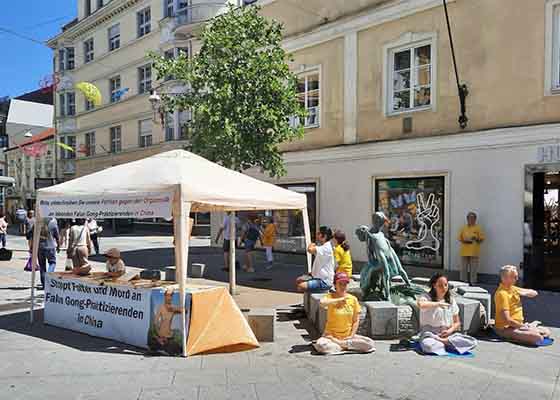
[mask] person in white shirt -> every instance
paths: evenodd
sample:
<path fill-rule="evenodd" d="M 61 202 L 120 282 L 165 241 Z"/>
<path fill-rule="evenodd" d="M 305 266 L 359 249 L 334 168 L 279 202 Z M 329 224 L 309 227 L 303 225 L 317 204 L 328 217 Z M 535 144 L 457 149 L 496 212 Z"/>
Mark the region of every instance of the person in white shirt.
<path fill-rule="evenodd" d="M 121 276 L 126 273 L 126 268 L 121 256 L 120 250 L 116 248 L 111 248 L 104 254 L 107 258 L 106 269 L 107 267 L 107 274 L 109 277 L 116 278 Z"/>
<path fill-rule="evenodd" d="M 230 240 L 230 216 L 226 214 L 224 217 L 223 224 L 220 228 L 216 236 L 215 240 L 216 244 L 217 244 L 223 232 L 223 238 L 224 238 L 222 247 L 224 256 L 224 268 L 221 269 L 228 272 L 230 267 L 229 264 Z M 239 226 L 240 221 L 238 217 L 235 217 L 234 221 L 235 223 L 234 237 L 232 238 L 235 242 L 236 238 L 237 227 Z"/>
<path fill-rule="evenodd" d="M 98 235 L 102 229 L 98 225 L 96 220 L 92 218 L 88 218 L 90 219 L 87 219 L 87 226 L 89 230 L 90 238 L 92 242 L 96 255 L 100 254 L 99 253 L 99 246 Z"/>
<path fill-rule="evenodd" d="M 477 339 L 460 333 L 461 325 L 458 305 L 451 295 L 449 289 L 447 277 L 439 273 L 435 273 L 430 280 L 430 293 L 418 297 L 417 304 L 420 310 L 420 343 L 422 351 L 427 354 L 445 355 L 450 350 L 463 354 L 472 350 L 477 346 Z"/>
<path fill-rule="evenodd" d="M 335 270 L 335 261 L 333 249 L 333 234 L 331 229 L 322 225 L 317 233 L 317 238 L 318 244 L 311 243 L 306 250 L 311 254 L 315 255 L 315 259 L 312 267 L 311 276 L 305 275 L 298 277 L 296 281 L 296 287 L 299 292 L 324 292 L 329 290 L 333 285 L 333 281 Z"/>

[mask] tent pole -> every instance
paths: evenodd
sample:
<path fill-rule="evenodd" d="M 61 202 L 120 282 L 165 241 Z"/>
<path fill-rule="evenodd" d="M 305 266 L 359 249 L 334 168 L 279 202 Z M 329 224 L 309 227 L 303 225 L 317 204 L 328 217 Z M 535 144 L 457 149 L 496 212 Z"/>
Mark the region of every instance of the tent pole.
<path fill-rule="evenodd" d="M 307 253 L 307 248 L 311 243 L 311 237 L 309 220 L 308 211 L 307 207 L 303 209 L 302 208 L 303 216 L 304 227 L 305 241 L 305 253 L 306 251 L 308 273 L 311 273 L 312 267 L 312 260 L 311 255 L 308 251 Z"/>
<path fill-rule="evenodd" d="M 177 219 L 175 227 L 179 228 L 175 231 L 176 239 L 175 243 L 176 249 L 176 254 L 180 255 L 176 262 L 177 266 L 176 271 L 176 275 L 178 272 L 178 279 L 179 283 L 181 316 L 182 344 L 182 353 L 185 358 L 187 355 L 186 319 L 185 300 L 186 281 L 188 262 L 188 253 L 189 239 L 187 229 L 187 219 L 190 213 L 191 203 L 184 203 L 182 186 L 179 184 L 178 195 L 179 202 L 178 207 L 178 211 L 175 218 Z"/>
<path fill-rule="evenodd" d="M 32 265 L 31 280 L 31 294 L 30 317 L 30 324 L 33 324 L 34 320 L 35 293 L 35 282 L 36 268 L 38 257 L 38 252 L 40 232 L 42 220 L 40 213 L 39 203 L 39 199 L 36 200 L 35 215 L 35 223 L 33 229 L 32 249 L 31 260 Z M 45 286 L 42 290 L 46 291 Z"/>
<path fill-rule="evenodd" d="M 230 241 L 229 258 L 230 256 L 229 265 L 230 291 L 231 296 L 237 294 L 236 281 L 236 253 L 235 255 L 236 247 L 236 235 L 235 216 L 235 212 L 231 211 L 230 216 L 229 227 L 230 231 L 229 233 Z"/>

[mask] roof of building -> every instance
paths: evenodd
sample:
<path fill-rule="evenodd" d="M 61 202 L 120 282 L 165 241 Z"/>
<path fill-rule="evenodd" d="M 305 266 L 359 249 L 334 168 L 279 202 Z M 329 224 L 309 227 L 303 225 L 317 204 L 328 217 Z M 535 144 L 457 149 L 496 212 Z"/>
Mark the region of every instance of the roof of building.
<path fill-rule="evenodd" d="M 43 131 L 42 131 L 34 136 L 28 140 L 23 142 L 17 146 L 17 145 L 9 148 L 4 151 L 7 152 L 18 148 L 21 147 L 53 138 L 55 133 L 55 129 L 53 128 L 49 128 Z"/>
<path fill-rule="evenodd" d="M 37 103 L 45 104 L 49 105 L 53 105 L 54 100 L 52 91 L 48 91 L 42 88 L 31 92 L 29 92 L 14 98 L 17 99 Z"/>

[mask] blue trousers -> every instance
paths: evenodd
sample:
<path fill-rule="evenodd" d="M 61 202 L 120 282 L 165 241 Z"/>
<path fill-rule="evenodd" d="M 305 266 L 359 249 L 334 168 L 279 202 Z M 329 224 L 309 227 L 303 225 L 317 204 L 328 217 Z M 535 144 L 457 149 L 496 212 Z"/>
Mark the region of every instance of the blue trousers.
<path fill-rule="evenodd" d="M 48 265 L 48 272 L 54 272 L 56 267 L 56 250 L 54 249 L 39 246 L 38 255 L 38 261 L 40 270 L 40 274 L 41 282 L 44 288 L 45 282 L 45 274 L 47 271 L 47 263 Z"/>

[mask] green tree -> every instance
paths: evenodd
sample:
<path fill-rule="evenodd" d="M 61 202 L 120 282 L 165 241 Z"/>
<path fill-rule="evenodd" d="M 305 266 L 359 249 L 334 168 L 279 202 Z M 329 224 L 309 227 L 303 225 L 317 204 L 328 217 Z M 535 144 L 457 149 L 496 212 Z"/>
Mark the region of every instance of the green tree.
<path fill-rule="evenodd" d="M 297 80 L 287 63 L 289 57 L 281 46 L 282 34 L 282 24 L 268 20 L 258 13 L 259 7 L 252 6 L 238 8 L 232 7 L 225 13 L 211 20 L 202 30 L 200 34 L 202 45 L 200 52 L 189 59 L 183 55 L 174 61 L 152 54 L 158 79 L 168 76 L 183 82 L 191 90 L 182 95 L 161 95 L 164 111 L 192 109 L 193 118 L 188 127 L 191 150 L 204 157 L 232 169 L 240 171 L 252 167 L 257 167 L 272 176 L 281 176 L 286 172 L 278 145 L 303 137 L 303 127 L 290 124 L 290 117 L 304 119 L 306 112 L 297 99 L 296 88 Z"/>

